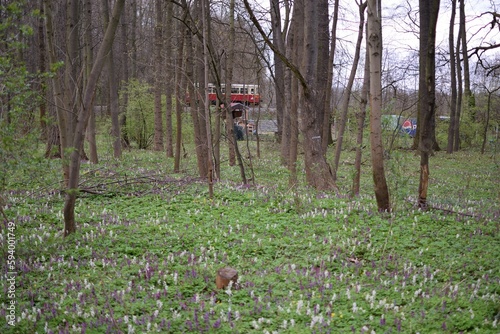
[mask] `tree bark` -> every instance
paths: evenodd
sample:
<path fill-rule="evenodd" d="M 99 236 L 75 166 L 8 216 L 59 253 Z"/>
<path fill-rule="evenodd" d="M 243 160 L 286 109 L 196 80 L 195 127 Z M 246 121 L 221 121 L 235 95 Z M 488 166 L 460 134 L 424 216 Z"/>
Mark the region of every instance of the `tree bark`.
<path fill-rule="evenodd" d="M 419 89 L 419 108 L 421 115 L 421 123 L 417 125 L 420 129 L 419 148 L 421 158 L 420 161 L 420 179 L 418 193 L 418 207 L 422 209 L 426 209 L 430 170 L 429 165 L 429 158 L 433 150 L 434 139 L 435 101 L 435 48 L 436 28 L 439 10 L 439 6 L 440 0 L 420 0 L 420 56 L 419 61 L 420 65 L 419 80 L 420 84 Z"/>
<path fill-rule="evenodd" d="M 154 37 L 154 76 L 155 80 L 154 95 L 154 143 L 153 147 L 155 151 L 163 151 L 163 122 L 162 103 L 161 98 L 163 90 L 163 61 L 162 57 L 163 41 L 163 0 L 155 0 L 155 12 L 156 16 L 155 20 Z"/>
<path fill-rule="evenodd" d="M 179 34 L 177 46 L 177 55 L 175 81 L 176 81 L 175 88 L 175 93 L 176 101 L 175 105 L 176 121 L 176 141 L 175 145 L 174 166 L 174 173 L 179 173 L 180 171 L 181 148 L 182 140 L 182 106 L 184 102 L 184 95 L 183 97 L 184 90 L 181 88 L 184 87 L 183 81 L 183 70 L 184 48 L 185 30 L 182 25 L 182 23 L 178 23 L 179 30 L 178 32 Z"/>
<path fill-rule="evenodd" d="M 121 17 L 121 25 L 120 30 L 122 42 L 122 58 L 123 60 L 122 73 L 124 85 L 122 92 L 121 115 L 120 120 L 121 138 L 122 148 L 130 148 L 130 142 L 127 131 L 127 111 L 129 99 L 129 95 L 127 86 L 129 82 L 130 73 L 129 69 L 130 65 L 129 60 L 128 33 L 128 25 L 127 10 Z"/>
<path fill-rule="evenodd" d="M 462 104 L 463 98 L 463 91 L 462 70 L 461 63 L 460 48 L 462 40 L 461 36 L 463 31 L 459 31 L 458 37 L 456 43 L 456 49 L 455 53 L 456 61 L 456 74 L 458 79 L 457 82 L 457 96 L 455 109 L 455 119 L 453 131 L 454 131 L 454 138 L 453 151 L 459 151 L 461 142 L 460 141 L 460 125 L 463 103 Z"/>
<path fill-rule="evenodd" d="M 287 137 L 282 139 L 282 151 L 286 152 L 281 157 L 287 159 L 287 165 L 289 172 L 289 187 L 293 189 L 297 186 L 298 182 L 297 173 L 297 166 L 299 138 L 299 105 L 301 102 L 299 97 L 300 93 L 299 88 L 299 84 L 297 78 L 292 75 L 290 70 L 286 70 L 287 74 L 286 80 L 285 91 L 287 98 L 284 106 L 287 112 L 284 116 L 285 121 L 282 134 Z M 297 45 L 301 44 L 303 37 L 299 41 L 300 33 L 300 22 L 304 22 L 304 9 L 300 6 L 294 6 L 290 28 L 287 37 L 287 41 L 286 50 L 291 60 L 295 63 L 301 63 L 301 54 L 300 49 Z"/>
<path fill-rule="evenodd" d="M 44 9 L 43 0 L 39 0 L 40 17 L 38 21 L 38 45 L 39 53 L 40 73 L 45 73 L 47 69 L 46 48 L 43 17 L 45 16 Z M 48 122 L 47 105 L 46 100 L 47 94 L 46 79 L 41 79 L 39 93 L 42 98 L 39 107 L 39 111 L 41 134 L 41 140 L 48 140 Z"/>
<path fill-rule="evenodd" d="M 208 60 L 208 47 L 207 43 L 209 38 L 209 30 L 208 28 L 210 23 L 209 18 L 209 4 L 208 0 L 202 0 L 203 34 L 203 44 L 204 84 L 205 84 L 204 89 L 205 94 L 204 103 L 204 115 L 200 115 L 205 120 L 201 123 L 205 126 L 204 132 L 205 136 L 205 141 L 203 158 L 206 158 L 206 162 L 207 166 L 206 170 L 206 174 L 209 191 L 209 198 L 212 199 L 214 194 L 213 187 L 214 173 L 212 135 L 210 117 L 210 102 L 208 92 L 209 70 L 210 66 Z M 231 0 L 231 6 L 234 11 L 234 0 Z"/>
<path fill-rule="evenodd" d="M 165 143 L 166 155 L 169 159 L 174 156 L 173 151 L 173 136 L 172 117 L 173 107 L 172 98 L 174 90 L 173 88 L 174 84 L 173 78 L 175 74 L 174 65 L 172 62 L 173 54 L 173 42 L 172 44 L 174 26 L 173 23 L 173 3 L 169 1 L 165 4 L 166 8 L 165 37 L 164 43 L 165 47 L 165 62 L 166 66 L 165 70 L 166 78 L 165 92 L 166 98 L 165 121 Z"/>
<path fill-rule="evenodd" d="M 322 146 L 324 151 L 326 152 L 329 145 L 333 143 L 333 140 L 331 131 L 332 121 L 334 114 L 332 107 L 331 99 L 332 91 L 333 75 L 335 54 L 336 50 L 336 39 L 339 8 L 339 0 L 335 0 L 334 4 L 333 13 L 331 32 L 330 51 L 329 55 L 328 68 L 328 78 L 326 95 L 325 102 L 325 111 L 323 123 Z"/>
<path fill-rule="evenodd" d="M 276 104 L 277 126 L 277 136 L 281 143 L 281 139 L 283 128 L 283 123 L 285 100 L 285 92 L 284 73 L 285 69 L 283 63 L 275 53 L 274 55 L 274 83 L 276 95 Z M 282 53 L 285 53 L 284 36 L 282 29 L 282 23 L 280 1 L 278 0 L 270 0 L 270 14 L 271 18 L 273 42 L 276 44 L 277 48 L 281 50 Z M 283 19 L 287 20 L 287 16 Z M 282 160 L 286 158 L 282 156 Z"/>
<path fill-rule="evenodd" d="M 86 0 L 83 4 L 84 8 L 84 20 L 86 28 L 84 34 L 84 60 L 85 76 L 84 85 L 86 84 L 90 75 L 92 67 L 94 60 L 92 48 L 92 4 L 90 0 Z M 95 113 L 93 109 L 94 104 L 92 104 L 92 109 L 90 112 L 90 116 L 86 134 L 87 140 L 89 144 L 89 158 L 91 163 L 96 164 L 98 163 L 98 157 L 96 137 L 96 124 Z"/>
<path fill-rule="evenodd" d="M 378 210 L 382 212 L 391 210 L 390 203 L 389 193 L 385 176 L 383 156 L 384 154 L 382 139 L 381 116 L 382 103 L 381 70 L 382 49 L 381 22 L 381 13 L 376 0 L 368 0 L 368 45 L 370 68 L 370 132 L 371 156 L 375 194 Z"/>
<path fill-rule="evenodd" d="M 466 20 L 465 9 L 465 0 L 459 0 L 460 6 L 460 24 L 459 28 L 461 37 L 462 50 L 464 82 L 464 89 L 463 93 L 464 97 L 464 113 L 469 117 L 472 122 L 474 119 L 471 108 L 474 106 L 474 102 L 472 96 L 470 81 L 470 73 L 469 58 L 467 44 Z"/>
<path fill-rule="evenodd" d="M 457 100 L 457 84 L 455 55 L 454 40 L 454 28 L 456 12 L 456 0 L 451 0 L 451 12 L 449 28 L 449 37 L 450 69 L 450 76 L 451 78 L 450 83 L 451 89 L 450 112 L 450 121 L 448 129 L 447 152 L 450 154 L 454 152 L 454 139 L 456 122 Z"/>
<path fill-rule="evenodd" d="M 234 131 L 234 122 L 231 107 L 231 86 L 233 78 L 234 56 L 235 52 L 234 48 L 235 38 L 234 13 L 234 0 L 230 0 L 229 17 L 229 48 L 226 60 L 225 96 L 226 124 L 226 131 L 228 142 L 229 165 L 233 167 L 236 163 L 236 149 L 237 144 L 236 135 Z"/>
<path fill-rule="evenodd" d="M 304 101 L 303 115 L 301 119 L 301 126 L 303 137 L 303 141 L 305 160 L 306 181 L 311 186 L 319 190 L 332 190 L 337 188 L 329 166 L 323 153 L 321 136 L 322 132 L 324 105 L 318 95 L 317 76 L 320 75 L 317 71 L 318 61 L 318 51 L 320 47 L 318 36 L 318 25 L 319 11 L 328 11 L 328 8 L 318 7 L 316 2 L 308 1 L 304 1 L 304 45 L 303 72 L 305 76 L 306 85 L 302 87 L 302 93 Z"/>

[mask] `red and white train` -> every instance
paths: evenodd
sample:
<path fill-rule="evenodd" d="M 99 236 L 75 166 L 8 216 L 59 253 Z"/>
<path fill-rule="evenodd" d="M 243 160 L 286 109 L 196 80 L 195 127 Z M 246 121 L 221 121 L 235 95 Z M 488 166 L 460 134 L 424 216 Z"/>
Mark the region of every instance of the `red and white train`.
<path fill-rule="evenodd" d="M 261 101 L 259 93 L 259 86 L 251 84 L 231 84 L 231 103 L 241 103 L 245 105 L 258 105 Z M 210 83 L 208 85 L 208 96 L 211 103 L 215 105 L 217 98 L 216 89 L 214 84 Z M 222 93 L 225 94 L 225 86 L 223 83 L 221 86 Z M 187 96 L 187 103 L 191 102 L 190 101 L 189 96 Z"/>

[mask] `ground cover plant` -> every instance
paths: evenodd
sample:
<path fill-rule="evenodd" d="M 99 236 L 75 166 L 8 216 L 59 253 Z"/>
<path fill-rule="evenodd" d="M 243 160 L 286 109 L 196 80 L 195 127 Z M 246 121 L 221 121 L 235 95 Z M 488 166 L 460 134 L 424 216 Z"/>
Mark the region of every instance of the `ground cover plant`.
<path fill-rule="evenodd" d="M 224 167 L 223 180 L 215 185 L 215 197 L 210 201 L 205 183 L 195 177 L 195 161 L 184 160 L 183 174 L 171 174 L 172 161 L 164 158 L 164 154 L 145 151 L 126 152 L 122 162 L 104 157 L 99 165 L 82 166 L 82 192 L 77 204 L 78 232 L 62 238 L 62 213 L 63 197 L 60 191 L 60 161 L 38 160 L 12 177 L 4 211 L 15 228 L 15 320 L 11 319 L 7 262 L 3 260 L 0 333 L 181 333 L 185 332 L 258 333 L 500 333 L 500 243 L 499 164 L 495 157 L 465 151 L 450 156 L 439 152 L 432 159 L 430 198 L 432 208 L 425 212 L 415 209 L 419 159 L 413 152 L 394 150 L 386 164 L 395 212 L 382 214 L 376 211 L 368 166 L 364 166 L 362 195 L 358 198 L 348 198 L 353 157 L 347 152 L 339 173 L 340 193 L 323 193 L 300 187 L 292 189 L 287 188 L 287 172 L 271 154 L 253 160 L 255 184 L 242 186 L 238 181 L 239 170 Z M 215 289 L 216 270 L 229 266 L 239 271 L 238 282 L 223 290 Z M 0 240 L 4 260 L 9 256 L 9 225 L 2 227 Z M 263 152 L 272 152 L 274 143 L 267 142 Z"/>

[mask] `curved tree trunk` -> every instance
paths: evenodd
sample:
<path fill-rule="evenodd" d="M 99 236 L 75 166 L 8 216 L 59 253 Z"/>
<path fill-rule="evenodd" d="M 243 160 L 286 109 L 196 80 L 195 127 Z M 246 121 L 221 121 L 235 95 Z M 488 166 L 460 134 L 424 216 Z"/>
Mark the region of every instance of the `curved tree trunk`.
<path fill-rule="evenodd" d="M 85 131 L 90 115 L 90 109 L 95 93 L 95 89 L 107 55 L 112 47 L 120 16 L 123 10 L 125 0 L 117 0 L 115 4 L 111 20 L 106 30 L 103 41 L 100 47 L 94 64 L 84 91 L 82 105 L 78 111 L 75 129 L 72 142 L 72 151 L 70 159 L 68 187 L 67 187 L 65 203 L 63 211 L 65 224 L 64 229 L 64 237 L 76 231 L 75 213 L 74 212 L 78 190 L 80 167 L 80 151 L 83 145 Z"/>

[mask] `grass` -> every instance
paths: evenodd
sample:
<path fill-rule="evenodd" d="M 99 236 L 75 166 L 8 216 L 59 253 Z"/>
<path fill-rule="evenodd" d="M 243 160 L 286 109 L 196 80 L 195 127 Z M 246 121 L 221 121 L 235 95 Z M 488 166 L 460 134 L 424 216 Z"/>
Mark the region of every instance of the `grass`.
<path fill-rule="evenodd" d="M 238 168 L 223 167 L 221 182 L 215 184 L 215 197 L 209 201 L 207 186 L 195 177 L 195 156 L 189 156 L 183 162 L 184 174 L 172 174 L 172 160 L 164 158 L 164 154 L 147 151 L 126 152 L 119 162 L 104 154 L 99 165 L 82 166 L 82 185 L 96 193 L 82 193 L 76 207 L 78 231 L 66 239 L 62 237 L 62 197 L 59 182 L 59 161 L 40 161 L 12 177 L 11 190 L 5 194 L 8 204 L 4 210 L 15 229 L 2 228 L 0 243 L 7 260 L 9 237 L 15 236 L 15 298 L 9 298 L 9 269 L 3 260 L 0 329 L 1 333 L 145 333 L 149 332 L 288 333 L 500 333 L 500 240 L 499 165 L 495 157 L 466 152 L 449 155 L 438 153 L 431 159 L 430 211 L 422 212 L 415 208 L 419 160 L 412 151 L 393 151 L 386 165 L 394 212 L 389 214 L 377 214 L 367 160 L 364 165 L 362 196 L 352 200 L 346 196 L 351 185 L 353 155 L 345 152 L 339 174 L 340 194 L 316 192 L 303 186 L 288 189 L 287 172 L 272 153 L 278 151 L 273 143 L 265 142 L 260 160 L 254 157 L 255 185 L 240 185 Z M 224 266 L 234 267 L 239 273 L 238 282 L 229 289 L 217 290 L 215 284 L 216 271 Z M 15 300 L 15 326 L 8 325 L 10 300 Z"/>

